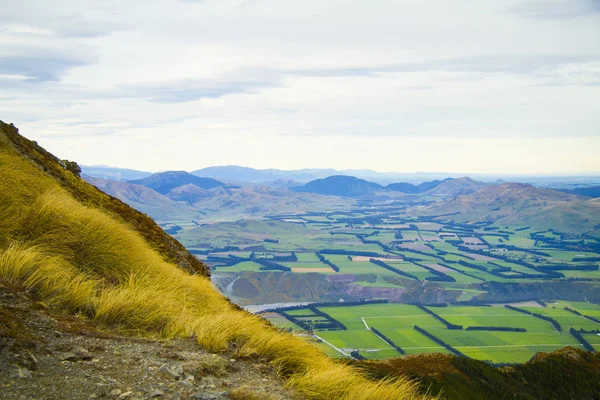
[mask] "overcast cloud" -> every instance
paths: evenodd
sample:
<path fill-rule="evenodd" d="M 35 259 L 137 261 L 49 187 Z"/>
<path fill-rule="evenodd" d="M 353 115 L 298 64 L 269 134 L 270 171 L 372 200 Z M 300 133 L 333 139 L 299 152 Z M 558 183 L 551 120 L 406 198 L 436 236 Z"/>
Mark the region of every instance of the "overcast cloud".
<path fill-rule="evenodd" d="M 600 173 L 600 1 L 596 0 L 378 0 L 359 2 L 336 0 L 181 0 L 118 1 L 56 0 L 51 2 L 0 0 L 0 119 L 20 126 L 21 132 L 61 157 L 87 164 L 101 164 L 147 170 L 196 169 L 212 165 L 236 164 L 262 168 L 361 168 L 401 172 L 426 171 L 543 174 Z"/>

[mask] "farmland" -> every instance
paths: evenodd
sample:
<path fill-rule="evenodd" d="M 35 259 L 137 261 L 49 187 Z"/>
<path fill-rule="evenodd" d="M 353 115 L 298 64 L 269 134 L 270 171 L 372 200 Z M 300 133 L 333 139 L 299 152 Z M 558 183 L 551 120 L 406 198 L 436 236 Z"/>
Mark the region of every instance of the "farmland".
<path fill-rule="evenodd" d="M 455 222 L 451 215 L 421 216 L 414 212 L 414 204 L 364 202 L 353 209 L 293 214 L 275 214 L 256 219 L 185 227 L 175 236 L 193 253 L 211 267 L 214 284 L 239 305 L 298 302 L 316 302 L 317 306 L 298 310 L 274 310 L 264 316 L 276 325 L 302 334 L 332 356 L 379 359 L 419 353 L 449 352 L 499 364 L 524 362 L 540 351 L 550 351 L 566 346 L 584 348 L 584 343 L 570 332 L 573 327 L 590 346 L 600 347 L 600 324 L 594 319 L 600 319 L 600 289 L 600 240 L 582 234 L 568 234 L 552 230 L 538 231 L 526 226 L 497 225 L 490 221 Z M 339 302 L 362 302 L 383 299 L 388 303 L 339 306 Z M 517 309 L 507 308 L 503 304 L 516 302 Z"/>
<path fill-rule="evenodd" d="M 316 310 L 343 325 L 344 329 L 317 328 L 306 331 L 319 343 L 330 347 L 329 352 L 339 357 L 348 357 L 352 354 L 369 359 L 379 359 L 419 353 L 442 352 L 456 352 L 467 357 L 488 361 L 495 364 L 523 363 L 540 351 L 551 351 L 567 346 L 582 348 L 582 344 L 570 332 L 571 327 L 585 332 L 600 331 L 600 323 L 574 314 L 563 307 L 567 307 L 586 315 L 600 315 L 600 306 L 587 303 L 557 303 L 519 308 L 542 315 L 548 315 L 560 321 L 561 331 L 557 331 L 549 321 L 502 306 L 423 306 L 387 303 L 355 305 L 332 304 L 308 308 L 298 307 L 288 310 L 278 310 L 281 314 L 300 316 L 311 315 Z M 596 348 L 600 347 L 600 336 L 596 333 L 584 333 L 584 337 Z M 281 328 L 289 328 L 290 320 L 275 320 L 271 318 L 273 322 L 281 321 Z M 419 331 L 415 326 L 435 337 L 437 341 Z M 459 325 L 461 329 L 451 328 L 444 322 Z M 386 341 L 391 341 L 395 347 Z"/>

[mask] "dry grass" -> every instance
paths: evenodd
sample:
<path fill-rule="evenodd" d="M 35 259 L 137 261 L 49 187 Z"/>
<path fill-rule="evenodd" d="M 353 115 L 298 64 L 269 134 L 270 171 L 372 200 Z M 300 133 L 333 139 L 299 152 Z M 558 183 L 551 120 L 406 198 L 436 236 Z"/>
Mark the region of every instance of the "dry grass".
<path fill-rule="evenodd" d="M 196 337 L 200 345 L 212 351 L 234 350 L 238 356 L 259 356 L 268 359 L 278 373 L 287 380 L 287 384 L 309 399 L 386 399 L 417 398 L 414 384 L 406 380 L 372 382 L 354 368 L 334 362 L 314 347 L 288 333 L 284 333 L 268 325 L 264 320 L 236 308 L 212 288 L 207 278 L 190 274 L 167 262 L 134 230 L 100 210 L 85 206 L 75 200 L 63 189 L 24 159 L 5 151 L 0 154 L 0 280 L 22 284 L 55 310 L 78 313 L 100 323 L 131 331 L 168 337 Z"/>

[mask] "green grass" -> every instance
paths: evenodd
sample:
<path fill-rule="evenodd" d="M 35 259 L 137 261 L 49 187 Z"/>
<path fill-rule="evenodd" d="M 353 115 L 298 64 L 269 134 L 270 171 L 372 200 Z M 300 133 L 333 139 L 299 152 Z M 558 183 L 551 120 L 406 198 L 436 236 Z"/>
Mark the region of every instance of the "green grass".
<path fill-rule="evenodd" d="M 448 351 L 437 343 L 412 328 L 406 328 L 404 329 L 389 329 L 381 330 L 382 333 L 392 340 L 395 344 L 399 346 L 408 354 L 431 353 L 447 353 Z"/>
<path fill-rule="evenodd" d="M 319 260 L 315 253 L 311 252 L 306 252 L 308 253 L 296 253 L 297 258 L 299 262 L 319 262 Z"/>
<path fill-rule="evenodd" d="M 376 348 L 387 349 L 392 348 L 373 333 L 373 332 L 365 330 L 347 330 L 341 331 L 321 331 L 316 333 L 318 336 L 331 343 L 338 348 L 367 349 L 372 349 Z"/>
<path fill-rule="evenodd" d="M 554 318 L 562 327 L 563 331 L 567 331 L 571 328 L 577 329 L 593 330 L 600 329 L 600 324 L 577 315 L 561 308 L 543 308 L 523 307 L 524 309 Z"/>

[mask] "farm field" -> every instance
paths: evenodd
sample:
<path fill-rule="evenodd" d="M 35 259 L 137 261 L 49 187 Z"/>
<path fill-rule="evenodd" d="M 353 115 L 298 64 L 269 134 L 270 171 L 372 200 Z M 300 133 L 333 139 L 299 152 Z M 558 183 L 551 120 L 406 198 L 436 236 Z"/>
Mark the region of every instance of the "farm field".
<path fill-rule="evenodd" d="M 340 322 L 345 329 L 314 329 L 310 333 L 344 357 L 356 350 L 363 358 L 378 359 L 402 356 L 395 346 L 400 348 L 404 354 L 440 352 L 457 352 L 466 356 L 499 364 L 526 362 L 539 351 L 552 351 L 566 346 L 583 347 L 577 338 L 570 333 L 570 329 L 600 329 L 600 324 L 589 320 L 558 307 L 567 303 L 557 302 L 546 306 L 528 307 L 517 307 L 521 310 L 549 316 L 559 321 L 562 329 L 558 332 L 550 321 L 502 306 L 454 306 L 438 307 L 388 303 L 323 306 L 315 307 L 319 312 L 327 315 L 326 319 Z M 317 318 L 317 314 L 305 307 L 297 307 L 284 313 L 306 319 Z M 567 304 L 582 313 L 600 312 L 599 306 L 586 303 L 576 302 Z M 596 334 L 584 334 L 591 345 L 600 347 L 600 337 Z M 451 330 L 449 324 L 461 325 Z M 285 320 L 283 327 L 289 327 L 289 321 Z"/>
<path fill-rule="evenodd" d="M 550 351 L 565 346 L 584 347 L 569 331 L 575 328 L 593 346 L 600 349 L 599 323 L 591 318 L 600 319 L 600 306 L 585 302 L 595 284 L 600 286 L 600 258 L 597 238 L 565 234 L 551 230 L 539 231 L 523 226 L 499 226 L 490 221 L 457 222 L 444 216 L 417 217 L 406 204 L 366 202 L 350 210 L 265 216 L 261 219 L 220 222 L 204 226 L 184 225 L 177 237 L 212 269 L 217 287 L 240 305 L 306 302 L 316 302 L 316 314 L 308 309 L 282 311 L 268 317 L 278 327 L 304 333 L 330 354 L 350 358 L 351 353 L 369 359 L 380 359 L 415 353 L 452 352 L 498 364 L 524 362 L 540 351 Z M 558 284 L 568 287 L 571 293 L 586 293 L 564 300 L 553 295 L 560 292 Z M 332 302 L 366 302 L 387 299 L 385 304 L 340 305 L 330 306 Z M 506 302 L 529 302 L 518 306 L 522 311 L 502 307 Z M 535 296 L 528 296 L 530 286 L 535 288 Z M 563 308 L 577 310 L 583 317 Z"/>

